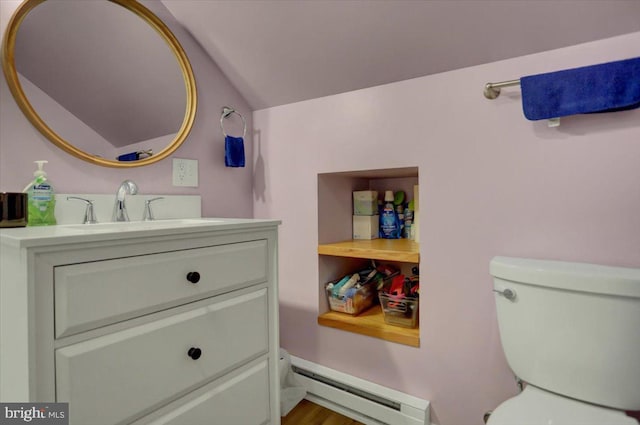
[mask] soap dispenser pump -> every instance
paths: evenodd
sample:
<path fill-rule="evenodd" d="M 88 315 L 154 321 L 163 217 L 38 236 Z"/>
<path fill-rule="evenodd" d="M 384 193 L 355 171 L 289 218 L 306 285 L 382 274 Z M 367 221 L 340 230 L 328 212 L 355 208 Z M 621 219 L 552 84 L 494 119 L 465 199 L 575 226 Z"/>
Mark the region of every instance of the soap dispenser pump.
<path fill-rule="evenodd" d="M 33 173 L 34 179 L 22 190 L 28 194 L 28 215 L 27 226 L 33 226 L 54 225 L 57 223 L 55 215 L 55 195 L 53 187 L 47 176 L 43 168 L 48 161 L 44 160 L 34 161 L 39 168 Z"/>

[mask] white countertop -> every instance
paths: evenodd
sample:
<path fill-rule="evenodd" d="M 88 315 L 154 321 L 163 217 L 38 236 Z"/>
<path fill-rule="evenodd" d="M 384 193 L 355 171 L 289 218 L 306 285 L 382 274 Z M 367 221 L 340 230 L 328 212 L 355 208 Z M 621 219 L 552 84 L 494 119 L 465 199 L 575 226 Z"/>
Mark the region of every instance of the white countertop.
<path fill-rule="evenodd" d="M 111 223 L 61 225 L 0 229 L 0 244 L 22 248 L 27 247 L 56 245 L 87 242 L 130 239 L 144 237 L 196 233 L 207 231 L 246 229 L 276 226 L 282 221 L 269 219 L 200 218 L 187 218 L 185 219 L 174 219 L 149 221 L 138 221 Z"/>

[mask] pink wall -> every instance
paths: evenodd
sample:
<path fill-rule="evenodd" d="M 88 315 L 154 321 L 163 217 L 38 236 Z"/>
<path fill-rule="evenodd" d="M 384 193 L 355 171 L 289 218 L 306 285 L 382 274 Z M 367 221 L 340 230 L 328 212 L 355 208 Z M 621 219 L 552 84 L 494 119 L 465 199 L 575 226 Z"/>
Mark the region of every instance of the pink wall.
<path fill-rule="evenodd" d="M 176 21 L 160 2 L 143 2 L 146 6 L 164 20 L 180 41 L 192 64 L 198 91 L 198 108 L 194 128 L 185 143 L 174 153 L 173 158 L 199 159 L 199 188 L 172 187 L 172 162 L 171 158 L 152 165 L 131 169 L 115 169 L 95 166 L 64 153 L 42 136 L 24 117 L 14 101 L 2 76 L 0 86 L 0 191 L 21 191 L 30 180 L 35 167 L 34 160 L 45 159 L 49 161 L 46 169 L 58 193 L 114 193 L 121 181 L 127 178 L 134 179 L 144 194 L 202 194 L 202 212 L 204 216 L 236 217 L 252 217 L 252 202 L 253 174 L 251 161 L 247 161 L 247 168 L 225 168 L 224 163 L 224 143 L 219 122 L 222 107 L 228 105 L 243 113 L 251 129 L 251 112 L 249 106 L 216 65 L 193 38 Z M 0 30 L 3 34 L 9 18 L 19 3 L 15 1 L 1 1 L 1 23 Z M 245 146 L 245 152 L 248 158 L 252 158 L 252 144 L 249 136 Z M 231 122 L 229 127 L 225 126 L 229 132 L 236 130 Z"/>
<path fill-rule="evenodd" d="M 488 265 L 494 255 L 517 256 L 640 267 L 640 110 L 609 114 L 563 118 L 560 128 L 548 128 L 545 122 L 530 122 L 523 118 L 519 88 L 505 89 L 499 98 L 490 102 L 481 95 L 484 84 L 549 71 L 640 56 L 640 31 L 629 35 L 538 54 L 254 112 L 254 138 L 260 147 L 256 170 L 255 217 L 283 219 L 280 234 L 281 344 L 294 355 L 432 401 L 434 422 L 444 425 L 481 425 L 483 413 L 517 392 L 501 350 Z M 421 349 L 413 348 L 318 326 L 317 189 L 317 173 L 412 166 L 419 165 L 422 277 Z"/>

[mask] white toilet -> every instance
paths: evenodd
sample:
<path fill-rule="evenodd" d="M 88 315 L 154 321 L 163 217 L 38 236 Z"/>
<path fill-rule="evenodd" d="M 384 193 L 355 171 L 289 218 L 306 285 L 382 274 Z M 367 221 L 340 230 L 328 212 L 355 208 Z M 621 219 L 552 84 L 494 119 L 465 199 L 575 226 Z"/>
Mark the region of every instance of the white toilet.
<path fill-rule="evenodd" d="M 504 402 L 494 410 L 488 421 L 487 425 L 639 425 L 637 421 L 623 412 L 640 410 L 640 269 L 611 267 L 588 264 L 503 257 L 495 257 L 490 263 L 490 271 L 493 276 L 500 336 L 507 360 L 514 373 L 527 384 L 523 392 Z"/>

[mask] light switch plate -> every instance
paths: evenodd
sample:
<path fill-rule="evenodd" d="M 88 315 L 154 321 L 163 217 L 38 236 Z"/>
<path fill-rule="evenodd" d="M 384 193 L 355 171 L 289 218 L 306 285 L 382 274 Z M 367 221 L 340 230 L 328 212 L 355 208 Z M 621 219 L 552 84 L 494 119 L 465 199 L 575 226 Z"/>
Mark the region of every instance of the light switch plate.
<path fill-rule="evenodd" d="M 173 186 L 190 187 L 198 187 L 198 160 L 173 158 Z"/>

